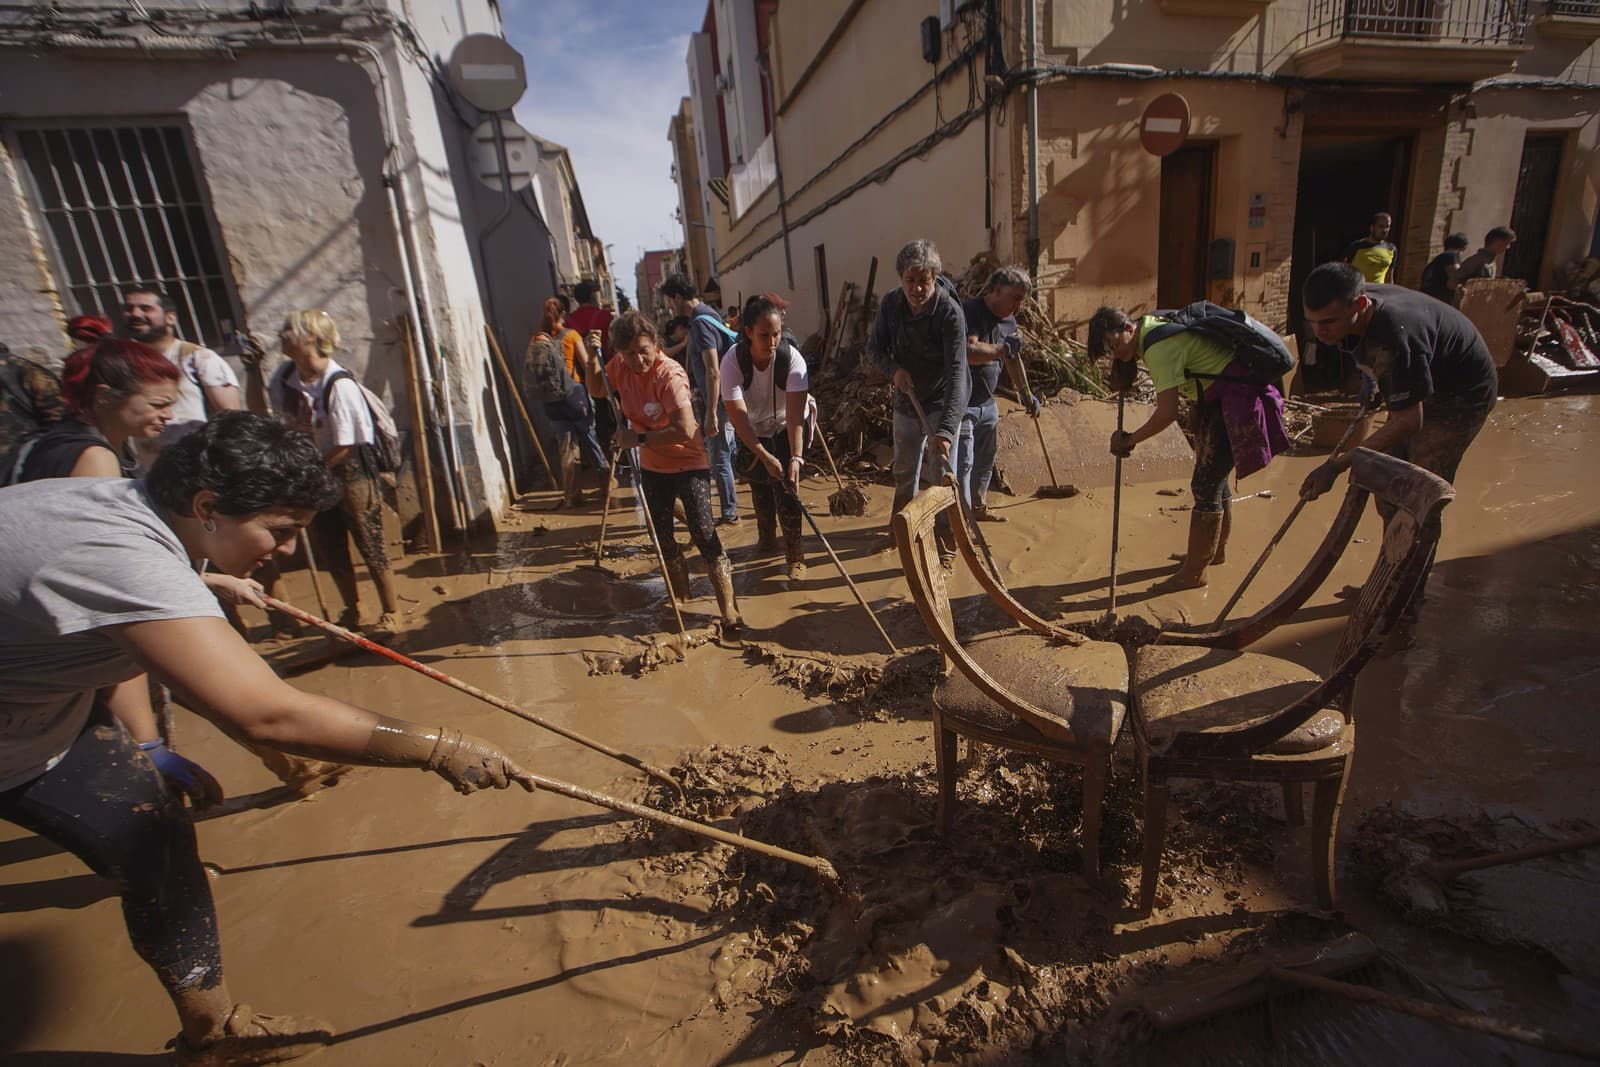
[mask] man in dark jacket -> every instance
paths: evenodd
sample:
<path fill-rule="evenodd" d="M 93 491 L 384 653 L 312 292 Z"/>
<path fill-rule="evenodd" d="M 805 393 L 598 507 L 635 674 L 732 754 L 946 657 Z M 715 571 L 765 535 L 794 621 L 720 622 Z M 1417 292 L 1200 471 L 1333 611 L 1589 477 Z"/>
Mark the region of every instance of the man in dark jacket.
<path fill-rule="evenodd" d="M 916 240 L 904 245 L 895 258 L 900 287 L 884 295 L 866 345 L 866 361 L 891 380 L 895 390 L 893 425 L 894 513 L 899 513 L 919 489 L 918 459 L 925 442 L 924 430 L 910 397 L 914 394 L 926 414 L 933 437 L 927 440 L 923 472 L 934 483 L 945 477 L 971 390 L 967 359 L 967 328 L 953 286 L 939 277 L 942 264 L 937 248 L 928 240 Z"/>

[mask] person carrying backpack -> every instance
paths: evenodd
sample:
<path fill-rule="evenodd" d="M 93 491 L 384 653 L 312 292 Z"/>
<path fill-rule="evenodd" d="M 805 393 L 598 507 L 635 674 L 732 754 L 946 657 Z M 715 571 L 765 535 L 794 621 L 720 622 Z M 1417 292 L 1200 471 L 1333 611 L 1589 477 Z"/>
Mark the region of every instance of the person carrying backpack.
<path fill-rule="evenodd" d="M 738 335 L 726 326 L 714 306 L 700 300 L 698 289 L 685 274 L 672 274 L 660 286 L 660 293 L 672 306 L 676 315 L 688 316 L 690 325 L 683 359 L 692 384 L 692 395 L 707 449 L 711 470 L 721 509 L 718 525 L 736 524 L 739 520 L 733 465 L 737 445 L 732 425 L 727 421 L 725 409 L 720 399 L 720 368 L 722 355 L 736 342 Z"/>
<path fill-rule="evenodd" d="M 1275 454 L 1288 448 L 1280 380 L 1293 367 L 1293 359 L 1280 337 L 1243 313 L 1203 301 L 1176 311 L 1145 315 L 1135 320 L 1117 307 L 1101 307 L 1089 318 L 1088 347 L 1090 358 L 1112 357 L 1111 386 L 1121 392 L 1132 385 L 1136 360 L 1144 360 L 1157 391 L 1155 410 L 1142 426 L 1129 432 L 1113 431 L 1110 448 L 1113 455 L 1129 456 L 1137 445 L 1156 436 L 1177 420 L 1181 396 L 1196 401 L 1191 428 L 1195 441 L 1195 463 L 1191 483 L 1193 502 L 1186 551 L 1178 571 L 1151 589 L 1158 593 L 1205 587 L 1207 567 L 1223 563 L 1231 524 L 1231 493 L 1227 479 L 1237 466 L 1240 478 L 1264 468 Z"/>
<path fill-rule="evenodd" d="M 552 426 L 560 458 L 563 505 L 576 508 L 585 503 L 579 484 L 580 452 L 600 473 L 603 481 L 609 474 L 610 465 L 596 435 L 594 406 L 583 382 L 592 373 L 598 373 L 599 363 L 576 330 L 565 327 L 566 309 L 564 299 L 555 296 L 544 301 L 540 328 L 531 338 L 526 360 L 523 390 L 529 401 L 539 405 Z"/>
<path fill-rule="evenodd" d="M 719 390 L 730 421 L 741 445 L 738 468 L 750 487 L 759 535 L 757 552 L 770 552 L 777 547 L 776 532 L 781 525 L 785 544 L 787 576 L 792 588 L 805 579 L 806 572 L 801 505 L 797 495 L 805 448 L 809 394 L 807 365 L 798 347 L 785 341 L 781 308 L 768 293 L 750 297 L 743 309 L 741 339 L 722 359 Z"/>
<path fill-rule="evenodd" d="M 65 409 L 61 395 L 61 384 L 56 375 L 38 363 L 12 353 L 6 345 L 0 342 L 0 467 L 9 467 L 13 451 L 20 441 L 46 430 L 64 417 Z"/>
<path fill-rule="evenodd" d="M 399 624 L 393 577 L 383 537 L 382 511 L 383 495 L 376 420 L 367 395 L 353 375 L 332 358 L 341 341 L 335 321 L 323 310 L 290 311 L 278 336 L 287 361 L 272 375 L 267 391 L 272 406 L 312 436 L 340 486 L 340 497 L 335 506 L 319 513 L 307 528 L 320 566 L 330 574 L 345 606 L 338 624 L 352 630 L 360 625 L 359 593 L 348 542 L 354 540 L 376 586 L 382 610 L 376 626 L 379 631 L 394 632 Z"/>

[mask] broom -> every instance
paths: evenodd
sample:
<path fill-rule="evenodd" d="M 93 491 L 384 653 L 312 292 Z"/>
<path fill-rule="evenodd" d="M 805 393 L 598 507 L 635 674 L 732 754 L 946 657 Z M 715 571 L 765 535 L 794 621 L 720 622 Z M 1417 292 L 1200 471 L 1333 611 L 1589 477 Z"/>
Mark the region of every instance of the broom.
<path fill-rule="evenodd" d="M 829 511 L 832 516 L 865 516 L 867 501 L 865 495 L 858 485 L 853 481 L 847 484 L 843 479 L 832 455 L 824 434 L 819 430 L 817 437 L 821 443 L 831 471 L 840 488 L 828 498 Z"/>

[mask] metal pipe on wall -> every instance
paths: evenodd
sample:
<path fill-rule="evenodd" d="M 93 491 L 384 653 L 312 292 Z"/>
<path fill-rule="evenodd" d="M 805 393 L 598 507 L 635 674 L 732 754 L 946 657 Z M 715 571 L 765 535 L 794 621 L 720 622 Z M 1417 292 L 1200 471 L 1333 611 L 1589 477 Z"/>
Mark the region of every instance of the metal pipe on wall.
<path fill-rule="evenodd" d="M 1028 227 L 1027 250 L 1031 275 L 1035 286 L 1039 286 L 1040 231 L 1039 222 L 1039 145 L 1037 85 L 1031 75 L 1037 64 L 1037 44 L 1036 40 L 1037 0 L 1025 0 L 1024 8 L 1026 61 L 1031 76 L 1026 88 L 1026 116 L 1028 163 Z"/>

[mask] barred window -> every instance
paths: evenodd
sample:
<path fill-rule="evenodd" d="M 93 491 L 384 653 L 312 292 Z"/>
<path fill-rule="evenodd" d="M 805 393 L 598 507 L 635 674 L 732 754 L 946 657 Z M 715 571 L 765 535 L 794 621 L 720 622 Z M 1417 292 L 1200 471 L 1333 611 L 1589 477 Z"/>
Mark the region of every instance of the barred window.
<path fill-rule="evenodd" d="M 26 167 L 69 314 L 104 314 L 120 322 L 121 290 L 135 282 L 158 283 L 175 300 L 179 335 L 198 342 L 221 343 L 228 329 L 223 324 L 239 320 L 236 300 L 213 225 L 187 129 L 177 122 L 128 124 L 94 123 L 66 126 L 22 126 L 15 129 L 16 143 Z"/>

